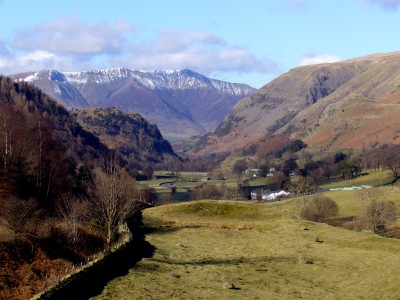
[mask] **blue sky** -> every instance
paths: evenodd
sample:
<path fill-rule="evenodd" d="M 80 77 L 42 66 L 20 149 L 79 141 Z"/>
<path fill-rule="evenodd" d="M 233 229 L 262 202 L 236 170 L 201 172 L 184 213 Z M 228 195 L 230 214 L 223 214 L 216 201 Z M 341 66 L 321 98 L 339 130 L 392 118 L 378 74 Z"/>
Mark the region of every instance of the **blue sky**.
<path fill-rule="evenodd" d="M 285 72 L 300 65 L 345 60 L 375 53 L 400 51 L 399 29 L 400 25 L 400 0 L 207 0 L 156 0 L 134 1 L 77 0 L 59 1 L 49 0 L 31 1 L 0 0 L 0 73 L 6 74 L 50 68 L 62 71 L 77 71 L 121 67 L 144 70 L 165 69 L 190 69 L 213 78 L 234 82 L 243 82 L 258 88 Z"/>

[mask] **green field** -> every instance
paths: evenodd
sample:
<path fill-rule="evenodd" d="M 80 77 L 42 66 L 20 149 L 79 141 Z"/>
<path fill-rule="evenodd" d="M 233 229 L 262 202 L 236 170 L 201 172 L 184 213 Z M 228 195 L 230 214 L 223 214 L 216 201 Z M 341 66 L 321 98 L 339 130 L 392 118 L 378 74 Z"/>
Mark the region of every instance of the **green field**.
<path fill-rule="evenodd" d="M 383 238 L 368 232 L 356 232 L 330 226 L 325 224 L 309 222 L 298 218 L 298 205 L 303 199 L 299 198 L 279 202 L 267 203 L 253 203 L 205 200 L 155 207 L 144 211 L 144 224 L 149 230 L 146 238 L 156 249 L 153 256 L 142 260 L 125 276 L 115 279 L 106 286 L 102 294 L 94 299 L 301 299 L 399 299 L 400 291 L 400 273 L 398 269 L 400 265 L 400 240 Z M 326 194 L 338 201 L 341 216 L 353 215 L 359 208 L 356 191 L 337 191 Z M 400 204 L 399 191 L 387 188 L 382 190 L 386 196 Z M 311 264 L 300 262 L 299 257 L 307 258 Z"/>
<path fill-rule="evenodd" d="M 391 171 L 387 170 L 376 171 L 370 170 L 365 174 L 356 178 L 348 180 L 343 180 L 340 176 L 327 180 L 320 185 L 323 188 L 352 187 L 351 186 L 369 185 L 376 187 L 382 186 L 387 184 L 393 181 L 393 175 Z"/>

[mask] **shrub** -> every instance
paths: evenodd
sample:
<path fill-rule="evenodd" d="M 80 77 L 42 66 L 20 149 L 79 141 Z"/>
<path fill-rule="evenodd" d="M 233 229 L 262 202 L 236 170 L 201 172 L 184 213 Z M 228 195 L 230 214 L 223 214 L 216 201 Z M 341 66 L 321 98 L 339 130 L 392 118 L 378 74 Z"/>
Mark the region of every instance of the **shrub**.
<path fill-rule="evenodd" d="M 213 199 L 217 200 L 221 199 L 224 195 L 222 188 L 220 188 L 214 184 L 204 184 L 200 186 L 195 188 L 194 188 L 192 193 L 191 193 L 190 197 L 192 200 L 207 199 Z"/>
<path fill-rule="evenodd" d="M 42 211 L 39 207 L 38 203 L 35 199 L 31 199 L 25 200 L 11 196 L 4 200 L 4 204 L 2 210 L 2 214 L 4 218 L 8 223 L 13 230 L 16 235 L 16 239 L 24 239 L 35 234 L 41 217 Z"/>
<path fill-rule="evenodd" d="M 321 222 L 330 217 L 335 217 L 338 213 L 338 207 L 335 201 L 328 197 L 320 195 L 316 195 L 310 199 L 306 200 L 300 210 L 300 214 L 301 218 L 313 221 Z"/>

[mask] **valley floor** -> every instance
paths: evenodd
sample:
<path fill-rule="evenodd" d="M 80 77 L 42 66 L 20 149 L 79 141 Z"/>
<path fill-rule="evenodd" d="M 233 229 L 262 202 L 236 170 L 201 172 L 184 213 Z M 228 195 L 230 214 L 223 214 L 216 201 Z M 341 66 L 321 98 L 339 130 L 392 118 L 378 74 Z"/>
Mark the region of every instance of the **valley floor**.
<path fill-rule="evenodd" d="M 397 299 L 400 294 L 400 275 L 398 271 L 400 264 L 400 240 L 384 238 L 367 232 L 356 232 L 319 223 L 305 221 L 297 217 L 297 199 L 272 203 L 250 203 L 223 201 L 200 201 L 156 207 L 143 211 L 144 223 L 148 231 L 147 239 L 156 249 L 154 255 L 141 261 L 129 271 L 128 275 L 117 278 L 110 282 L 96 299 L 300 299 Z"/>

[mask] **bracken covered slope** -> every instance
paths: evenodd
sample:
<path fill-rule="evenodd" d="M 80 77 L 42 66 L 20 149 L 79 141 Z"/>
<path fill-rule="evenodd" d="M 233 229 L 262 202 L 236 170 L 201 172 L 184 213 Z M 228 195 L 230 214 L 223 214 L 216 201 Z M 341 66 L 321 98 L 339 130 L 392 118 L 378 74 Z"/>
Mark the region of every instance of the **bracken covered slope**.
<path fill-rule="evenodd" d="M 400 143 L 400 125 L 398 118 L 400 111 L 400 52 L 394 53 L 378 54 L 336 63 L 315 65 L 296 68 L 272 81 L 250 96 L 238 102 L 225 119 L 212 133 L 202 139 L 196 146 L 196 153 L 217 152 L 239 149 L 252 144 L 256 144 L 260 139 L 276 134 L 284 133 L 294 138 L 300 138 L 309 144 L 324 148 L 337 148 L 352 147 L 359 148 L 371 142 L 388 143 Z"/>
<path fill-rule="evenodd" d="M 125 113 L 118 110 L 109 108 L 103 109 L 92 109 L 88 108 L 75 111 L 78 122 L 88 131 L 94 134 L 102 142 L 111 149 L 117 149 L 128 162 L 135 163 L 147 163 L 151 162 L 155 163 L 164 161 L 166 159 L 178 159 L 169 142 L 164 139 L 161 134 L 156 125 L 149 123 L 139 115 L 135 113 Z"/>

